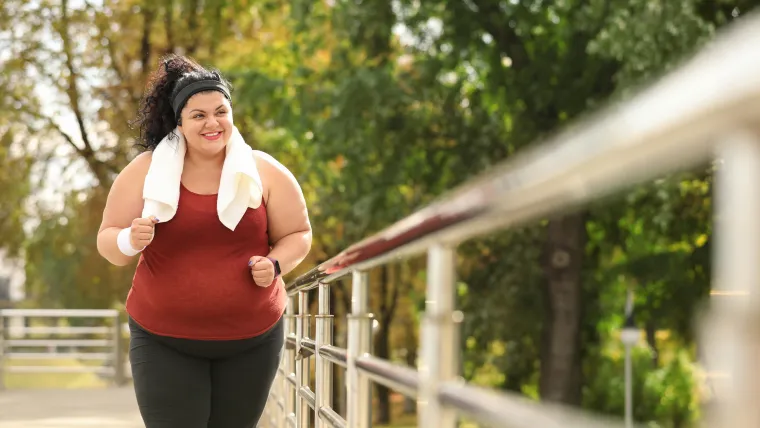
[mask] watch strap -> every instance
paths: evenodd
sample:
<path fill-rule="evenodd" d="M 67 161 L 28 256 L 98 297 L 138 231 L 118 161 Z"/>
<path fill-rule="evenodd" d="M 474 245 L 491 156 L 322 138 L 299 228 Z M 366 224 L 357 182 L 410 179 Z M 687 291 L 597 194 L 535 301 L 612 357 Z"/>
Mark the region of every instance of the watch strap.
<path fill-rule="evenodd" d="M 280 266 L 278 260 L 270 257 L 267 257 L 272 263 L 274 266 L 275 274 L 275 278 L 279 277 L 281 275 L 281 271 Z"/>

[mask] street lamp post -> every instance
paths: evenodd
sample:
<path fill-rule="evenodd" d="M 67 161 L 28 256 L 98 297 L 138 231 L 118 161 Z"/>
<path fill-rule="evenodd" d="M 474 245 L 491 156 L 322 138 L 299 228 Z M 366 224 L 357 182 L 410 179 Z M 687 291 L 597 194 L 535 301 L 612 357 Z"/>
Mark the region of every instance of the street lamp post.
<path fill-rule="evenodd" d="M 631 349 L 638 341 L 640 334 L 635 324 L 633 306 L 633 290 L 629 287 L 627 295 L 625 313 L 625 322 L 621 334 L 621 339 L 625 347 L 625 428 L 633 428 L 633 373 Z"/>

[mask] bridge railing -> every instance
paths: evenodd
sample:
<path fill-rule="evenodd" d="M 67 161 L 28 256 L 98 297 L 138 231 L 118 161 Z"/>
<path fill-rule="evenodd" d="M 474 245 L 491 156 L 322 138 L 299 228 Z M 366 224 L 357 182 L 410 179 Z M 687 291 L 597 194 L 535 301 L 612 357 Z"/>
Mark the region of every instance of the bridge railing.
<path fill-rule="evenodd" d="M 494 427 L 610 427 L 619 423 L 572 409 L 528 401 L 516 395 L 492 391 L 463 383 L 459 375 L 458 322 L 463 316 L 455 310 L 455 247 L 465 240 L 500 229 L 513 227 L 562 210 L 566 211 L 644 181 L 714 162 L 716 173 L 716 226 L 717 248 L 709 314 L 702 333 L 712 385 L 717 394 L 707 416 L 707 426 L 745 428 L 760 426 L 760 407 L 754 402 L 760 394 L 760 367 L 753 352 L 760 343 L 760 305 L 758 289 L 760 274 L 760 55 L 760 18 L 753 15 L 723 34 L 688 63 L 632 99 L 586 121 L 543 144 L 510 160 L 424 209 L 349 248 L 295 280 L 287 288 L 290 300 L 286 316 L 287 348 L 265 415 L 270 427 L 338 427 L 365 428 L 371 426 L 371 382 L 376 382 L 417 400 L 419 427 L 454 428 L 459 414 Z M 371 355 L 371 315 L 368 308 L 368 269 L 427 251 L 427 292 L 418 368 L 401 366 Z M 329 300 L 330 283 L 351 274 L 352 287 L 346 349 L 334 346 Z M 332 365 L 346 367 L 347 406 L 344 419 L 332 407 Z M 315 335 L 311 335 L 308 290 L 319 289 Z M 315 360 L 315 391 L 310 389 L 310 357 Z"/>
<path fill-rule="evenodd" d="M 0 390 L 6 387 L 5 373 L 23 373 L 31 375 L 37 375 L 49 373 L 95 373 L 109 377 L 114 384 L 119 385 L 126 383 L 125 366 L 126 353 L 123 345 L 121 317 L 117 310 L 37 309 L 0 309 Z M 70 320 L 75 318 L 93 318 L 98 320 L 94 326 L 80 326 L 60 325 L 59 320 Z M 61 363 L 71 360 L 88 363 L 74 365 Z M 11 324 L 12 319 L 19 321 L 17 325 Z M 41 360 L 53 364 L 40 364 Z"/>

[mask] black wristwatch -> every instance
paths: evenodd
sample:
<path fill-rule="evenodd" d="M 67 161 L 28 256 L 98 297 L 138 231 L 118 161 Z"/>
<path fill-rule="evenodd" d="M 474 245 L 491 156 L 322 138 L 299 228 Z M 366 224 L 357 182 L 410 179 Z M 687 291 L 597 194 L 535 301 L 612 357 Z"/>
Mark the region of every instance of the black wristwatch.
<path fill-rule="evenodd" d="M 274 258 L 266 257 L 273 263 L 274 267 L 275 273 L 274 277 L 277 278 L 279 277 L 281 273 L 281 269 L 279 263 L 277 259 L 272 259 Z"/>

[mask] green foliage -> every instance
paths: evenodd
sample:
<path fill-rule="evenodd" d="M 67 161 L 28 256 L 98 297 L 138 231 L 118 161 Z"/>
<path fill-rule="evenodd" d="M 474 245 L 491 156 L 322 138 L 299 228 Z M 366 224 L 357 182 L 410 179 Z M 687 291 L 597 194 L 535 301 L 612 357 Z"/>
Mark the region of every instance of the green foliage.
<path fill-rule="evenodd" d="M 27 299 L 41 307 L 66 308 L 107 308 L 122 307 L 114 296 L 125 297 L 133 271 L 103 263 L 95 245 L 104 197 L 104 193 L 95 191 L 89 198 L 84 192 L 71 195 L 67 201 L 65 211 L 61 213 L 44 216 L 30 237 L 25 248 L 26 255 Z"/>
<path fill-rule="evenodd" d="M 681 428 L 689 426 L 698 420 L 699 415 L 701 373 L 686 350 L 676 349 L 671 359 L 661 367 L 652 368 L 652 351 L 644 347 L 633 347 L 631 357 L 632 358 L 634 418 L 654 428 Z M 621 344 L 613 347 L 603 355 L 591 359 L 586 363 L 593 366 L 589 380 L 584 390 L 584 406 L 591 408 L 603 413 L 617 416 L 624 414 L 624 357 Z"/>
<path fill-rule="evenodd" d="M 0 245 L 0 249 L 5 249 L 9 257 L 17 257 L 22 247 L 24 239 L 23 222 L 26 217 L 25 212 L 25 203 L 30 192 L 30 176 L 32 164 L 31 158 L 19 150 L 17 137 L 11 128 L 2 129 L 2 122 L 0 122 L 0 196 Z"/>
<path fill-rule="evenodd" d="M 540 256 L 538 244 L 543 237 L 540 228 L 531 228 L 526 230 L 503 233 L 495 237 L 474 242 L 464 247 L 460 252 L 468 262 L 462 268 L 463 283 L 460 287 L 459 300 L 460 308 L 466 315 L 462 328 L 465 333 L 465 377 L 478 381 L 478 372 L 487 364 L 495 366 L 502 376 L 502 380 L 494 386 L 520 392 L 526 385 L 535 381 L 538 364 L 543 311 L 541 288 L 541 273 L 538 262 Z M 492 346 L 503 351 L 494 353 Z"/>

